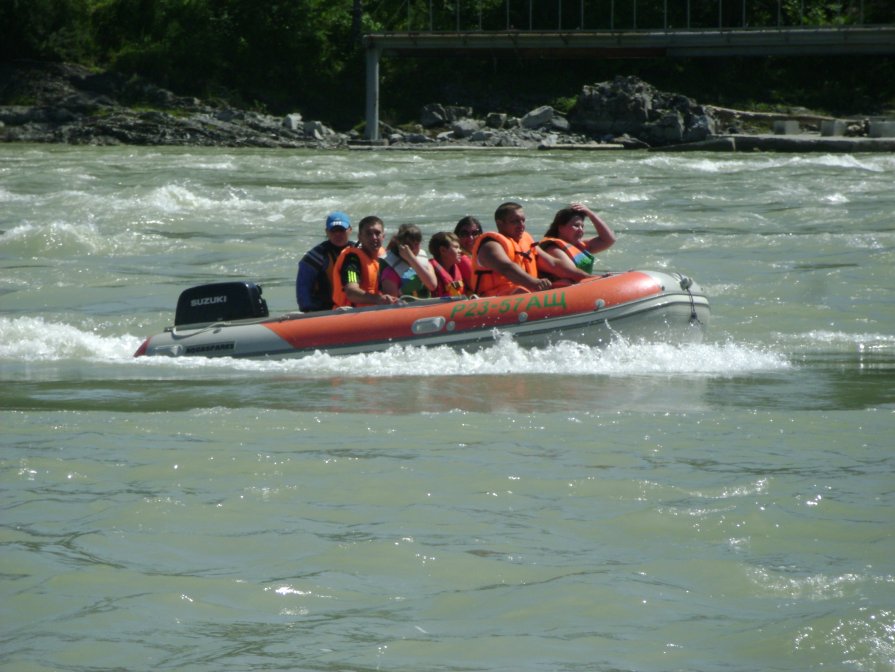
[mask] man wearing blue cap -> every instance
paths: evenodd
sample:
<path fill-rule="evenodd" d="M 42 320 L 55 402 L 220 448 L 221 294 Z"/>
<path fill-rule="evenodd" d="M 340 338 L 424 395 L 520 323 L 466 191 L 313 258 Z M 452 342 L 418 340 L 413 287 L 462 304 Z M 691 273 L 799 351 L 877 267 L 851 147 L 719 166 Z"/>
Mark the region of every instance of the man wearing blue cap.
<path fill-rule="evenodd" d="M 351 226 L 349 216 L 340 210 L 329 214 L 326 220 L 325 229 L 327 239 L 306 253 L 299 263 L 296 281 L 296 298 L 301 311 L 306 312 L 328 310 L 333 308 L 332 293 L 332 279 L 331 275 L 335 261 L 345 247 L 355 245 L 348 239 Z"/>

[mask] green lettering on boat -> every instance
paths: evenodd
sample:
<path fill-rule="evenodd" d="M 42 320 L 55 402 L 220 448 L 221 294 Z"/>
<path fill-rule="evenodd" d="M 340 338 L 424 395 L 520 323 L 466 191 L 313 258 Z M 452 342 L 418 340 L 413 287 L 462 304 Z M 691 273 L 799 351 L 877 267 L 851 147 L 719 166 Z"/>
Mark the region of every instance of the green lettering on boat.
<path fill-rule="evenodd" d="M 565 292 L 558 293 L 554 293 L 545 297 L 543 306 L 544 308 L 553 307 L 560 307 L 565 309 L 567 306 Z"/>

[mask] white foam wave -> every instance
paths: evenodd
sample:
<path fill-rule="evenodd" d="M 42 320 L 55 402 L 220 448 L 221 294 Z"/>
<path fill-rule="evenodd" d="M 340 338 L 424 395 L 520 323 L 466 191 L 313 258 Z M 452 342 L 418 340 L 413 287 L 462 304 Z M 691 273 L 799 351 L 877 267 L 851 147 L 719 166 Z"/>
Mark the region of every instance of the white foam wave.
<path fill-rule="evenodd" d="M 657 155 L 644 159 L 643 163 L 647 166 L 676 171 L 687 170 L 699 173 L 718 174 L 725 173 L 756 172 L 765 170 L 783 165 L 784 161 L 773 159 L 751 160 L 747 157 L 737 157 L 733 159 L 703 158 L 696 158 L 667 155 Z"/>
<path fill-rule="evenodd" d="M 261 207 L 259 202 L 245 198 L 239 194 L 231 192 L 224 198 L 212 197 L 201 195 L 199 191 L 179 184 L 167 184 L 153 190 L 143 199 L 143 203 L 154 211 L 173 213 L 203 211 L 238 210 L 255 209 Z"/>
<path fill-rule="evenodd" d="M 133 254 L 136 249 L 146 251 L 154 249 L 169 250 L 172 246 L 171 240 L 154 234 L 147 234 L 142 228 L 125 226 L 111 233 L 90 215 L 86 220 L 77 222 L 58 220 L 37 224 L 26 221 L 0 234 L 0 251 L 24 258 L 39 256 L 46 257 L 67 258 L 73 255 L 102 255 Z"/>
<path fill-rule="evenodd" d="M 54 251 L 70 251 L 74 249 L 94 254 L 104 248 L 104 238 L 93 221 L 75 223 L 57 220 L 44 224 L 37 224 L 26 222 L 16 226 L 0 234 L 0 249 L 27 256 Z"/>
<path fill-rule="evenodd" d="M 893 161 L 887 157 L 867 157 L 848 154 L 819 154 L 791 157 L 787 161 L 787 165 L 814 165 L 826 167 L 858 169 L 873 172 L 884 172 L 893 168 Z"/>
<path fill-rule="evenodd" d="M 33 201 L 34 197 L 30 195 L 15 193 L 4 188 L 0 188 L 0 203 L 23 203 Z"/>
<path fill-rule="evenodd" d="M 788 369 L 792 364 L 781 354 L 749 346 L 703 344 L 682 346 L 657 343 L 615 343 L 602 349 L 569 342 L 560 343 L 546 348 L 526 349 L 507 338 L 484 350 L 469 352 L 443 347 L 425 349 L 397 346 L 382 352 L 338 357 L 319 352 L 299 359 L 280 360 L 180 359 L 144 359 L 139 361 L 149 366 L 174 366 L 194 369 L 288 373 L 317 377 L 341 376 L 362 377 L 449 376 L 526 374 L 597 375 L 620 376 L 643 375 L 727 376 L 748 372 Z"/>
<path fill-rule="evenodd" d="M 605 203 L 625 203 L 646 202 L 652 200 L 649 194 L 639 192 L 632 190 L 624 191 L 618 190 L 616 191 L 608 191 L 600 196 Z"/>
<path fill-rule="evenodd" d="M 895 335 L 875 333 L 852 333 L 839 331 L 814 330 L 804 333 L 791 335 L 779 334 L 780 342 L 795 341 L 796 348 L 811 350 L 820 346 L 828 350 L 845 350 L 855 352 L 884 352 L 895 351 Z"/>
<path fill-rule="evenodd" d="M 735 343 L 688 345 L 617 342 L 606 348 L 589 347 L 571 342 L 562 342 L 545 348 L 533 349 L 522 348 L 510 337 L 503 338 L 487 349 L 469 352 L 443 347 L 425 349 L 395 346 L 384 352 L 343 356 L 316 353 L 302 358 L 281 360 L 249 360 L 190 358 L 132 358 L 142 339 L 131 335 L 104 335 L 68 324 L 47 321 L 40 317 L 0 318 L 0 359 L 18 361 L 50 361 L 80 359 L 165 369 L 186 370 L 294 373 L 313 377 L 335 375 L 357 377 L 446 376 L 518 374 L 609 375 L 675 375 L 724 376 L 748 372 L 785 369 L 791 365 L 782 353 Z"/>
<path fill-rule="evenodd" d="M 849 154 L 808 154 L 797 156 L 768 156 L 756 157 L 748 155 L 720 158 L 688 157 L 669 155 L 651 156 L 643 161 L 644 165 L 677 170 L 689 170 L 696 172 L 715 174 L 766 171 L 779 168 L 806 167 L 815 166 L 823 168 L 844 168 L 862 170 L 877 173 L 892 171 L 894 161 L 886 156 L 859 157 Z"/>
<path fill-rule="evenodd" d="M 119 360 L 132 355 L 139 344 L 139 339 L 132 336 L 105 336 L 70 325 L 62 323 L 48 322 L 40 317 L 24 317 L 14 318 L 0 317 L 0 359 L 5 360 L 30 361 L 52 361 L 68 359 L 107 360 Z"/>

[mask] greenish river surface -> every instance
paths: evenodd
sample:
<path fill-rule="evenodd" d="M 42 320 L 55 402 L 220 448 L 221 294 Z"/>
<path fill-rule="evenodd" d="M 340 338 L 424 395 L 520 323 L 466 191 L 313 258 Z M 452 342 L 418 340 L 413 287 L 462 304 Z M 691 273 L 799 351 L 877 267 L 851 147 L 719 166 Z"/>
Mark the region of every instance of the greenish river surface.
<path fill-rule="evenodd" d="M 884 671 L 895 670 L 895 161 L 892 155 L 667 154 L 510 151 L 332 152 L 4 145 L 0 158 L 0 668 L 13 671 L 180 670 L 614 672 Z M 482 352 L 401 349 L 339 358 L 322 355 L 278 362 L 131 357 L 143 339 L 171 323 L 178 294 L 185 287 L 226 279 L 258 280 L 273 312 L 293 310 L 296 261 L 319 240 L 328 210 L 380 215 L 392 233 L 403 222 L 417 222 L 427 236 L 472 213 L 491 229 L 493 208 L 506 199 L 524 202 L 531 234 L 541 237 L 556 210 L 575 200 L 587 203 L 614 228 L 620 240 L 598 258 L 598 268 L 672 270 L 692 276 L 710 295 L 713 316 L 702 345 L 619 342 L 600 350 L 564 343 L 529 351 L 506 338 Z"/>

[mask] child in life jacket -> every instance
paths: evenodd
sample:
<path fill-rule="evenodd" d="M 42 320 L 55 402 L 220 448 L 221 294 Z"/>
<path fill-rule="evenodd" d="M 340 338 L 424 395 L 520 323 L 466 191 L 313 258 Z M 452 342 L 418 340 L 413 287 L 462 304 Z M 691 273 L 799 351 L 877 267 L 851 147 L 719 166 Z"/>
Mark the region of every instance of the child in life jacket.
<path fill-rule="evenodd" d="M 432 236 L 429 242 L 430 263 L 435 272 L 437 280 L 437 286 L 433 294 L 438 297 L 449 296 L 464 296 L 467 292 L 467 288 L 460 265 L 462 250 L 458 236 L 449 232 L 438 232 Z"/>

